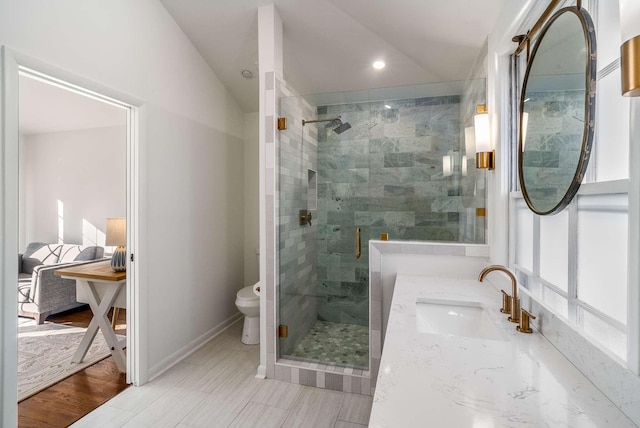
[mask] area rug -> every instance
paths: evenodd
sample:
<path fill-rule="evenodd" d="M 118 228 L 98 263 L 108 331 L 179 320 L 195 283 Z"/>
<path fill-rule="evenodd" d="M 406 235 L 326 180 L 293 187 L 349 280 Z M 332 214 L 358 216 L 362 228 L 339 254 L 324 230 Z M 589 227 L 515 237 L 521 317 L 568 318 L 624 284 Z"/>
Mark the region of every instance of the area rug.
<path fill-rule="evenodd" d="M 70 362 L 72 357 L 78 347 L 86 329 L 61 324 L 47 323 L 36 325 L 34 320 L 19 318 L 18 335 L 18 401 L 21 401 L 81 370 L 109 356 L 110 352 L 101 331 L 98 332 L 83 362 L 79 363 Z M 119 339 L 125 336 L 118 336 Z"/>

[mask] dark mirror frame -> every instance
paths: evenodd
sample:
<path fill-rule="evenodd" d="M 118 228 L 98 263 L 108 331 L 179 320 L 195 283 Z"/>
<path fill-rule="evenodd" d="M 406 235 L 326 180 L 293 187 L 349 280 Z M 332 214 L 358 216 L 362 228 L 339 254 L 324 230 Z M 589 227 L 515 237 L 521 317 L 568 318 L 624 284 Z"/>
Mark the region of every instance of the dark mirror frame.
<path fill-rule="evenodd" d="M 561 9 L 554 14 L 544 26 L 536 42 L 527 64 L 519 105 L 518 158 L 518 174 L 520 186 L 524 199 L 531 211 L 539 215 L 550 215 L 559 213 L 569 204 L 576 194 L 583 180 L 589 162 L 594 134 L 595 105 L 596 97 L 596 38 L 594 25 L 589 14 L 585 9 L 573 6 Z M 541 211 L 537 209 L 527 193 L 523 170 L 523 123 L 524 101 L 530 72 L 538 49 L 547 31 L 563 13 L 574 13 L 582 24 L 586 44 L 585 97 L 585 110 L 583 135 L 580 156 L 573 179 L 565 194 L 554 207 L 546 211 Z"/>

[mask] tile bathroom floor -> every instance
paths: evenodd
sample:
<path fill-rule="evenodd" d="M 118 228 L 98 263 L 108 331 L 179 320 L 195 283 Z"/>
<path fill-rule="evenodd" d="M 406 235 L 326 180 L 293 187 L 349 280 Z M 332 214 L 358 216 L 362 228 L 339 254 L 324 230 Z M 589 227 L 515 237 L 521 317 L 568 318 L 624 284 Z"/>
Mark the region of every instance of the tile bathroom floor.
<path fill-rule="evenodd" d="M 281 382 L 270 379 L 262 380 L 254 378 L 259 361 L 259 345 L 247 346 L 240 342 L 242 323 L 238 322 L 167 372 L 151 382 L 140 387 L 130 387 L 77 422 L 71 427 L 122 427 L 187 428 L 250 427 L 361 428 L 367 426 L 373 397 L 346 393 Z"/>
<path fill-rule="evenodd" d="M 317 321 L 310 330 L 295 347 L 291 355 L 286 357 L 325 364 L 332 363 L 342 366 L 368 370 L 369 331 L 367 326 L 328 322 L 324 321 Z"/>

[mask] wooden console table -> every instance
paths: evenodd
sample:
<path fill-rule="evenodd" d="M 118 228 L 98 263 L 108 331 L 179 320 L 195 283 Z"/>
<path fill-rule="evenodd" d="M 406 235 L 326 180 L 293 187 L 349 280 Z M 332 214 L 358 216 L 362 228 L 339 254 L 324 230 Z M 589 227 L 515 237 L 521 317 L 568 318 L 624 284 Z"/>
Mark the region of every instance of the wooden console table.
<path fill-rule="evenodd" d="M 126 339 L 118 340 L 113 327 L 108 318 L 108 313 L 111 307 L 118 308 L 126 308 L 126 272 L 113 272 L 108 261 L 57 269 L 54 273 L 63 278 L 76 280 L 76 301 L 83 303 L 88 303 L 93 313 L 93 317 L 81 342 L 73 357 L 72 362 L 79 363 L 83 361 L 99 329 L 102 330 L 105 340 L 110 349 L 116 364 L 120 372 L 126 372 L 126 360 L 124 350 Z"/>

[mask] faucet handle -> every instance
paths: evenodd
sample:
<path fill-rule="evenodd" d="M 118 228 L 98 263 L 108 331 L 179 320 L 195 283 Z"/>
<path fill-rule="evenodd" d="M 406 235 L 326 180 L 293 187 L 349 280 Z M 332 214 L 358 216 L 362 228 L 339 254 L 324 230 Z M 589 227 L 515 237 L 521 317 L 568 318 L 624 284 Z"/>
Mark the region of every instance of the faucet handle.
<path fill-rule="evenodd" d="M 306 210 L 300 210 L 299 213 L 299 222 L 300 226 L 303 226 L 307 224 L 310 226 L 312 225 L 311 220 L 312 222 L 312 215 L 310 211 Z"/>
<path fill-rule="evenodd" d="M 508 294 L 503 290 L 501 290 L 502 294 L 502 307 L 499 312 L 509 314 L 511 313 L 511 296 Z"/>
<path fill-rule="evenodd" d="M 521 309 L 520 320 L 520 324 L 516 327 L 519 332 L 524 333 L 532 333 L 533 331 L 530 326 L 530 319 L 536 319 L 536 317 L 527 311 L 523 309 Z"/>

